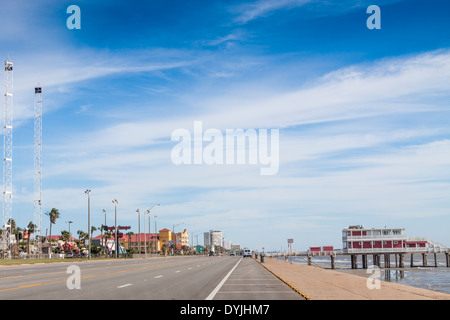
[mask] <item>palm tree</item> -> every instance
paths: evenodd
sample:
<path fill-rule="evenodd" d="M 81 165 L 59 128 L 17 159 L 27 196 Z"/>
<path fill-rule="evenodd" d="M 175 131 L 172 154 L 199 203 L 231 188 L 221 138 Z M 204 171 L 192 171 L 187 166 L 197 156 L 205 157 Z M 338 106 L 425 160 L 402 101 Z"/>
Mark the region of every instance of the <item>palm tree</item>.
<path fill-rule="evenodd" d="M 81 230 L 78 230 L 77 233 L 79 238 L 78 243 L 79 241 L 79 246 L 81 249 L 81 244 L 85 242 L 84 240 L 88 237 L 88 234 Z"/>
<path fill-rule="evenodd" d="M 65 243 L 64 248 L 66 252 L 67 249 L 67 242 L 69 242 L 71 237 L 70 238 L 70 233 L 68 231 L 64 230 L 62 230 L 61 233 L 60 240 L 64 241 Z"/>
<path fill-rule="evenodd" d="M 64 241 L 65 242 L 69 242 L 70 240 L 70 233 L 68 231 L 64 230 L 62 230 L 61 233 L 60 240 Z"/>
<path fill-rule="evenodd" d="M 31 235 L 35 232 L 36 226 L 36 225 L 31 222 L 33 221 L 30 221 L 27 227 L 28 231 L 28 238 L 27 251 L 28 255 L 30 252 L 29 247 Z M 35 238 L 35 245 L 37 240 Z"/>
<path fill-rule="evenodd" d="M 107 242 L 110 238 L 111 240 L 112 234 L 112 232 L 110 231 L 105 231 L 104 235 L 105 241 L 104 246 L 105 244 L 105 251 L 107 247 Z"/>
<path fill-rule="evenodd" d="M 135 235 L 134 234 L 134 232 L 128 232 L 127 235 L 129 239 L 129 243 L 128 248 L 130 251 L 131 241 L 131 236 Z"/>
<path fill-rule="evenodd" d="M 103 241 L 103 232 L 104 226 L 103 223 L 100 227 L 101 233 L 101 241 Z M 104 252 L 103 246 L 101 246 L 101 254 L 105 253 Z"/>
<path fill-rule="evenodd" d="M 91 231 L 90 238 L 91 240 L 93 236 L 93 232 L 97 231 L 97 228 L 95 226 L 91 226 Z"/>
<path fill-rule="evenodd" d="M 50 212 L 44 213 L 49 216 L 50 222 L 50 234 L 49 243 L 50 255 L 51 253 L 52 247 L 51 247 L 52 225 L 56 223 L 56 219 L 60 217 L 60 213 L 59 213 L 58 209 L 54 208 L 52 208 Z"/>

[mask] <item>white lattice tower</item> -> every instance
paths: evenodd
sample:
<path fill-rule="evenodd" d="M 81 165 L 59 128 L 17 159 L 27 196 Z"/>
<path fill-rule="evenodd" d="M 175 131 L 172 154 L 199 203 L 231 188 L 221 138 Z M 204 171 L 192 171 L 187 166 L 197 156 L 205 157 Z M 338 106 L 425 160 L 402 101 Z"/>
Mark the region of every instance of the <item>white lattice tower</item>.
<path fill-rule="evenodd" d="M 42 193 L 42 122 L 42 88 L 38 85 L 35 89 L 34 119 L 34 220 L 35 230 L 34 234 L 36 251 L 40 255 L 41 250 L 42 210 L 42 203 L 41 199 Z"/>
<path fill-rule="evenodd" d="M 8 253 L 6 257 L 10 257 L 11 253 L 11 232 L 12 204 L 12 156 L 13 134 L 13 64 L 8 58 L 5 62 L 5 97 L 4 120 L 4 137 L 3 170 L 3 226 L 4 230 L 3 234 L 6 241 L 6 247 Z"/>

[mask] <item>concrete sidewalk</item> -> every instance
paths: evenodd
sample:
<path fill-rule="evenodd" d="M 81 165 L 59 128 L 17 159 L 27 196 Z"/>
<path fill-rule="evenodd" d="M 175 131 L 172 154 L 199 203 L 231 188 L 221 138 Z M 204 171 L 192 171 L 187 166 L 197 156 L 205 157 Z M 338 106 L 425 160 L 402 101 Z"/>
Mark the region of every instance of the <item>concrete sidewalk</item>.
<path fill-rule="evenodd" d="M 318 267 L 298 264 L 272 258 L 266 258 L 264 263 L 260 263 L 266 268 L 295 290 L 306 298 L 312 300 L 450 300 L 450 294 L 441 293 L 429 290 L 417 288 L 390 282 L 382 281 L 379 289 L 369 289 L 367 283 L 370 273 L 365 277 L 343 273 L 338 271 L 323 269 Z"/>

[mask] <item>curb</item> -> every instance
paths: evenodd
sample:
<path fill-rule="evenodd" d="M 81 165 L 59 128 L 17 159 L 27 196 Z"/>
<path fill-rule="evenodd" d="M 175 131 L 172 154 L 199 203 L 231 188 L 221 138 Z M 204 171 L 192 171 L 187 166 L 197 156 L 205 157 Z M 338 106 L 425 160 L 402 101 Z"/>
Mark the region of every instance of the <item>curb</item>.
<path fill-rule="evenodd" d="M 303 293 L 299 290 L 284 279 L 280 276 L 271 270 L 259 261 L 256 259 L 254 260 L 257 262 L 267 270 L 270 272 L 287 285 L 297 293 L 303 297 L 307 300 L 312 300 L 307 295 Z"/>

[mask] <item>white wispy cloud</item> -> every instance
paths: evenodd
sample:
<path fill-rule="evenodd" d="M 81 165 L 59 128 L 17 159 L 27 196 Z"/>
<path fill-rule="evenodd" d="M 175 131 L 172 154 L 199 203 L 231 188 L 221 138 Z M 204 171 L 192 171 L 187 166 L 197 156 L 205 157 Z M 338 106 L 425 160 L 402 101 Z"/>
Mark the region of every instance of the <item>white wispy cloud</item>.
<path fill-rule="evenodd" d="M 436 205 L 434 196 L 443 194 L 441 180 L 450 178 L 443 174 L 446 160 L 450 157 L 448 141 L 441 137 L 449 133 L 445 127 L 424 127 L 418 130 L 401 119 L 401 115 L 413 115 L 418 112 L 432 112 L 447 110 L 448 85 L 450 77 L 450 55 L 446 50 L 417 55 L 384 60 L 373 64 L 344 68 L 328 74 L 314 82 L 293 92 L 275 93 L 268 99 L 260 100 L 256 91 L 248 101 L 223 96 L 197 99 L 199 103 L 210 108 L 200 108 L 202 113 L 186 116 L 174 115 L 166 119 L 143 120 L 121 123 L 100 130 L 85 132 L 86 140 L 79 145 L 54 146 L 48 152 L 54 153 L 56 162 L 47 164 L 49 178 L 64 176 L 73 179 L 92 180 L 96 184 L 97 201 L 107 203 L 112 195 L 125 199 L 120 209 L 132 220 L 136 204 L 144 206 L 150 195 L 163 198 L 177 190 L 184 190 L 184 195 L 170 202 L 164 210 L 167 217 L 184 217 L 185 222 L 208 228 L 212 222 L 225 217 L 242 216 L 242 212 L 247 211 L 249 219 L 268 218 L 276 226 L 277 215 L 272 213 L 274 208 L 288 219 L 301 219 L 305 215 L 312 217 L 335 216 L 343 212 L 350 214 L 405 217 L 410 216 L 420 217 L 442 215 L 446 211 Z M 171 162 L 170 152 L 173 145 L 170 141 L 171 132 L 178 128 L 186 128 L 192 131 L 193 120 L 202 120 L 206 128 L 283 128 L 280 139 L 280 173 L 273 177 L 261 177 L 255 166 L 176 166 Z M 54 196 L 49 189 L 46 195 L 52 201 L 69 196 L 76 190 L 61 188 Z M 378 123 L 369 119 L 388 118 L 398 115 L 399 121 L 389 121 L 381 131 Z M 240 225 L 245 228 L 246 222 L 234 219 L 233 226 Z M 312 123 L 328 126 L 303 126 Z M 366 119 L 363 124 L 359 124 L 360 119 Z"/>
<path fill-rule="evenodd" d="M 234 8 L 233 10 L 239 14 L 235 19 L 236 22 L 242 23 L 246 23 L 252 20 L 268 14 L 274 11 L 282 9 L 297 7 L 313 2 L 313 0 L 281 0 L 277 1 L 267 0 L 261 0 L 250 3 L 244 4 Z"/>
<path fill-rule="evenodd" d="M 305 8 L 305 18 L 312 16 L 326 16 L 342 14 L 358 8 L 366 8 L 373 3 L 367 0 L 357 1 L 348 0 L 334 1 L 299 0 L 279 0 L 275 1 L 271 0 L 259 0 L 234 6 L 230 9 L 235 15 L 234 21 L 239 24 L 244 24 L 256 19 L 266 17 L 278 11 L 301 8 Z M 405 0 L 385 0 L 376 4 L 380 5 L 384 5 Z"/>

